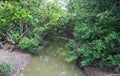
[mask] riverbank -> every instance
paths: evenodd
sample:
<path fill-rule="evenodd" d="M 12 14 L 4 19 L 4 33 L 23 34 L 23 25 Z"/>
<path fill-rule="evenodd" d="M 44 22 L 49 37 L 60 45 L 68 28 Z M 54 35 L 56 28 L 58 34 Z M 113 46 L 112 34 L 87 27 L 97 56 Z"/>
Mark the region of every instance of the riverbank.
<path fill-rule="evenodd" d="M 11 49 L 12 45 L 8 43 L 5 43 L 2 49 L 0 49 L 0 64 L 7 63 L 11 64 L 12 66 L 12 71 L 11 76 L 18 76 L 18 75 L 25 67 L 29 61 L 32 57 L 32 54 L 25 52 L 24 51 L 19 49 L 20 48 L 15 48 L 14 51 L 11 51 Z M 38 52 L 44 48 L 49 42 L 48 41 L 44 41 L 38 48 L 38 51 L 36 52 Z"/>
<path fill-rule="evenodd" d="M 23 70 L 28 63 L 30 59 L 31 61 L 32 55 L 31 54 L 24 52 L 23 51 L 19 49 L 15 49 L 15 50 L 11 52 L 8 50 L 10 50 L 10 46 L 12 45 L 7 44 L 3 45 L 6 46 L 2 49 L 0 49 L 0 63 L 6 63 L 6 62 L 11 64 L 13 67 L 13 71 L 11 76 L 23 76 L 25 76 L 21 74 L 21 75 L 18 74 L 22 71 L 23 71 Z M 87 75 L 88 76 L 120 76 L 120 75 L 113 75 L 112 72 L 108 72 L 102 69 L 95 67 L 84 67 L 84 70 Z M 49 42 L 43 42 L 45 43 L 41 44 L 42 45 L 38 47 L 38 49 L 39 51 L 43 49 Z M 46 59 L 46 56 L 45 57 Z"/>
<path fill-rule="evenodd" d="M 32 57 L 32 55 L 28 53 L 25 53 L 18 49 L 12 52 L 8 51 L 10 50 L 0 49 L 0 63 L 8 63 L 12 65 L 12 72 L 11 76 L 16 76 L 20 73 L 19 72 L 23 70 L 26 65 Z"/>

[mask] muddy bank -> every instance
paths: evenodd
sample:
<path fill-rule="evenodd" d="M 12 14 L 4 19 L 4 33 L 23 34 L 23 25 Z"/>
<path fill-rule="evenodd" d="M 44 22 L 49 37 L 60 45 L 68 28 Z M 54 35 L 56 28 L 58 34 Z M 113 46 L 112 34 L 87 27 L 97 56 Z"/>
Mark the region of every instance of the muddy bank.
<path fill-rule="evenodd" d="M 97 63 L 94 63 L 88 66 L 84 67 L 81 66 L 80 61 L 81 63 L 81 58 L 80 58 L 78 59 L 77 59 L 76 63 L 78 67 L 84 71 L 87 76 L 120 76 L 120 67 L 115 67 L 111 68 L 106 66 L 107 67 L 100 68 L 100 67 L 95 64 Z"/>
<path fill-rule="evenodd" d="M 84 70 L 87 75 L 88 76 L 120 76 L 120 72 L 114 73 L 114 70 L 108 69 L 106 70 L 98 67 L 88 66 L 89 67 L 84 67 Z"/>
<path fill-rule="evenodd" d="M 33 55 L 29 53 L 25 52 L 24 51 L 17 48 L 18 49 L 14 49 L 14 51 L 11 51 L 11 47 L 12 45 L 7 43 L 5 44 L 4 45 L 2 49 L 0 49 L 0 64 L 4 63 L 8 63 L 12 65 L 12 72 L 11 76 L 18 76 L 20 72 L 24 69 L 27 64 L 32 57 Z M 38 52 L 44 48 L 46 46 L 48 45 L 46 44 L 50 43 L 48 41 L 44 41 L 38 48 L 39 51 Z"/>
<path fill-rule="evenodd" d="M 87 75 L 88 76 L 106 76 L 112 73 L 110 72 L 108 72 L 102 69 L 96 67 L 92 67 L 90 66 L 88 67 L 84 67 L 84 70 Z"/>
<path fill-rule="evenodd" d="M 12 52 L 11 52 L 8 50 L 0 49 L 0 63 L 10 63 L 12 66 L 13 72 L 12 70 L 12 75 L 10 76 L 17 76 L 18 73 L 23 70 L 26 65 L 30 59 L 31 59 L 32 55 L 28 53 L 24 53 L 20 50 L 16 50 Z"/>

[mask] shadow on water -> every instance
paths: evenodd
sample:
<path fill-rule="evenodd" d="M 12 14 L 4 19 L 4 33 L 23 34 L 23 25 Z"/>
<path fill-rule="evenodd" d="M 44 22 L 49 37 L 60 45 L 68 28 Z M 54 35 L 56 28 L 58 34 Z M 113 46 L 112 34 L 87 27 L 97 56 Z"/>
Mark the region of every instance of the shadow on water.
<path fill-rule="evenodd" d="M 65 61 L 64 60 L 63 55 L 66 50 L 67 50 L 64 45 L 65 45 L 66 42 L 62 40 L 57 40 L 57 39 L 52 42 L 46 47 L 42 50 L 40 51 L 38 55 L 34 56 L 28 64 L 23 71 L 23 76 L 85 76 L 82 72 L 76 65 L 72 63 L 68 63 Z"/>

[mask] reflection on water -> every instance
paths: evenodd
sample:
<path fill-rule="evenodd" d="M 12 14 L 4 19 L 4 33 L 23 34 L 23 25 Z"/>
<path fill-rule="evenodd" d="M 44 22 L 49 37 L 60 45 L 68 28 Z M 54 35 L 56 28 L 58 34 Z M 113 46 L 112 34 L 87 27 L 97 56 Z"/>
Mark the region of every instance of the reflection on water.
<path fill-rule="evenodd" d="M 65 41 L 60 40 L 56 40 L 54 41 L 47 46 L 46 48 L 39 52 L 39 54 L 33 57 L 29 63 L 24 70 L 23 73 L 24 76 L 84 76 L 83 74 L 76 65 L 71 63 L 66 63 L 68 62 L 64 61 L 63 54 L 67 49 L 64 47 L 65 43 Z"/>

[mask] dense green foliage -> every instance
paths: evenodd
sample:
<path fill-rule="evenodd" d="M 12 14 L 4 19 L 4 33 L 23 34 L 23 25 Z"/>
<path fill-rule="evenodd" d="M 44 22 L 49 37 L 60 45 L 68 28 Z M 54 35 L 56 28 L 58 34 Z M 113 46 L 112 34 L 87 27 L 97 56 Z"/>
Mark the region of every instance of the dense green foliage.
<path fill-rule="evenodd" d="M 10 74 L 12 70 L 11 65 L 7 64 L 0 64 L 0 76 L 10 76 Z"/>
<path fill-rule="evenodd" d="M 73 36 L 74 34 L 74 39 L 70 40 L 68 44 L 67 45 L 70 49 L 71 50 L 67 52 L 67 61 L 72 61 L 78 59 L 76 58 L 81 58 L 81 60 L 80 64 L 83 66 L 89 65 L 95 62 L 96 63 L 97 61 L 97 65 L 102 66 L 119 66 L 120 64 L 120 28 L 119 24 L 120 26 L 120 7 L 118 6 L 117 5 L 117 1 L 111 0 L 105 0 L 107 1 L 99 0 L 94 1 L 92 0 L 89 1 L 85 0 L 76 0 L 75 2 L 71 2 L 71 4 L 70 5 L 74 7 L 72 8 L 68 8 L 71 10 L 69 11 L 75 14 L 72 24 L 73 22 L 74 29 Z M 72 10 L 74 11 L 71 11 Z"/>
<path fill-rule="evenodd" d="M 4 4 L 0 5 L 0 32 L 1 40 L 7 40 L 8 42 L 12 42 L 13 44 L 17 43 L 20 48 L 25 50 L 29 52 L 35 52 L 39 44 L 45 39 L 49 39 L 53 37 L 54 36 L 59 35 L 66 36 L 71 38 L 67 44 L 66 45 L 69 49 L 66 53 L 66 59 L 68 62 L 73 61 L 78 59 L 82 59 L 79 63 L 83 66 L 89 65 L 93 63 L 97 63 L 98 66 L 120 66 L 120 25 L 120 12 L 120 5 L 118 1 L 112 0 L 68 0 L 67 4 L 65 5 L 67 9 L 63 8 L 65 6 L 63 5 L 58 3 L 59 0 L 54 2 L 50 2 L 42 0 L 28 0 L 30 1 L 24 0 L 20 0 L 16 1 L 6 2 Z"/>
<path fill-rule="evenodd" d="M 57 5 L 53 3 L 47 3 L 40 1 L 35 1 L 31 0 L 27 1 L 19 0 L 20 1 L 8 2 L 6 1 L 4 4 L 0 5 L 0 29 L 1 40 L 6 40 L 14 44 L 16 43 L 20 45 L 18 46 L 23 49 L 31 52 L 36 51 L 37 47 L 42 41 L 44 37 L 52 32 L 56 30 L 56 27 L 63 25 L 63 21 L 62 19 L 64 18 L 65 12 L 66 11 L 62 10 L 62 6 L 61 5 Z"/>

